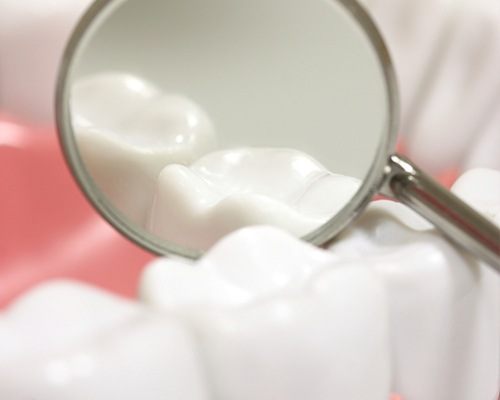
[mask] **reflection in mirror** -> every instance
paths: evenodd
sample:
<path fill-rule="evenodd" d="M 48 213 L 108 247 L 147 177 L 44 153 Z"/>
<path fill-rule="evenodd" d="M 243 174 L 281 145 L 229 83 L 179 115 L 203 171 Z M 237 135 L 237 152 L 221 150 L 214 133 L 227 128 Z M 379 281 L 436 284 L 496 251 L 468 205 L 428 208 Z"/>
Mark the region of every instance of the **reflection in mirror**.
<path fill-rule="evenodd" d="M 387 104 L 385 80 L 379 58 L 359 25 L 340 4 L 326 0 L 289 0 L 235 2 L 228 0 L 128 0 L 101 13 L 87 30 L 71 74 L 71 120 L 81 159 L 87 171 L 106 200 L 134 225 L 172 243 L 191 249 L 206 250 L 218 239 L 231 231 L 246 225 L 273 224 L 302 237 L 323 225 L 352 200 L 375 158 L 382 135 L 386 134 Z"/>

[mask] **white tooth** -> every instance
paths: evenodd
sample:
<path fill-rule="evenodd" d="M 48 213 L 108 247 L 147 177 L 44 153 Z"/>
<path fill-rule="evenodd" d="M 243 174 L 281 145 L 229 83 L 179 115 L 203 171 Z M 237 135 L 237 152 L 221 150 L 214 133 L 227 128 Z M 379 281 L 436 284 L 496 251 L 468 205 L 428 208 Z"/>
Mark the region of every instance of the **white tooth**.
<path fill-rule="evenodd" d="M 500 226 L 500 171 L 484 168 L 478 168 L 467 171 L 459 178 L 452 187 L 452 191 L 470 205 L 478 210 L 494 221 Z"/>
<path fill-rule="evenodd" d="M 191 101 L 183 97 L 162 95 L 154 86 L 138 78 L 126 74 L 108 73 L 84 78 L 76 83 L 72 92 L 72 110 L 74 114 L 74 125 L 82 157 L 92 177 L 111 203 L 132 221 L 144 226 L 151 207 L 157 178 L 162 168 L 171 163 L 188 164 L 215 147 L 215 133 L 211 122 L 205 112 Z"/>
<path fill-rule="evenodd" d="M 149 303 L 173 312 L 182 312 L 195 329 L 205 355 L 206 368 L 210 375 L 214 397 L 218 399 L 333 399 L 337 398 L 385 400 L 389 398 L 390 371 L 385 297 L 379 281 L 366 268 L 331 268 L 336 260 L 335 256 L 298 240 L 286 233 L 270 227 L 251 227 L 231 234 L 218 244 L 200 261 L 194 265 L 184 265 L 185 271 L 181 276 L 179 263 L 168 260 L 158 261 L 147 269 L 141 285 L 143 296 Z M 210 293 L 208 287 L 215 278 L 248 294 L 236 300 L 232 297 Z M 221 288 L 219 283 L 212 288 L 215 293 Z M 194 285 L 188 287 L 189 274 Z M 182 282 L 179 289 L 179 274 Z"/>
<path fill-rule="evenodd" d="M 196 268 L 187 267 L 184 262 L 169 261 L 165 268 L 165 261 L 159 260 L 153 263 L 144 271 L 141 281 L 141 297 L 149 303 L 168 308 L 203 307 L 234 307 L 246 304 L 250 301 L 284 288 L 302 286 L 304 281 L 323 268 L 325 264 L 331 263 L 333 256 L 304 242 L 298 242 L 287 233 L 268 227 L 256 227 L 242 229 L 221 240 L 197 264 Z M 273 267 L 268 267 L 271 259 Z M 247 251 L 250 245 L 253 252 Z M 291 264 L 290 259 L 295 260 Z"/>
<path fill-rule="evenodd" d="M 151 314 L 138 305 L 80 284 L 65 282 L 56 282 L 44 285 L 30 292 L 0 316 L 0 399 L 19 400 L 31 398 L 39 400 L 105 400 L 112 399 L 135 400 L 140 398 L 159 400 L 168 398 L 187 400 L 208 400 L 205 380 L 190 332 L 179 322 L 169 317 Z"/>
<path fill-rule="evenodd" d="M 71 89 L 71 109 L 73 116 L 78 119 L 74 123 L 76 129 L 81 129 L 81 126 L 88 126 L 98 129 L 115 131 L 116 135 L 122 135 L 121 129 L 126 129 L 130 118 L 136 118 L 138 113 L 149 106 L 149 102 L 161 94 L 159 90 L 150 83 L 129 74 L 108 72 L 79 79 Z"/>
<path fill-rule="evenodd" d="M 177 165 L 169 165 L 160 173 L 157 191 L 150 218 L 149 229 L 160 237 L 188 247 L 206 249 L 223 236 L 243 226 L 265 224 L 281 227 L 298 236 L 307 234 L 325 222 L 347 203 L 360 186 L 359 180 L 330 173 L 322 166 L 304 153 L 287 149 L 244 149 L 217 151 L 200 159 L 188 168 Z"/>
<path fill-rule="evenodd" d="M 393 363 L 392 390 L 409 399 L 450 400 L 493 399 L 498 390 L 500 319 L 499 288 L 498 276 L 452 246 L 416 214 L 399 204 L 382 200 L 372 205 L 355 226 L 332 247 L 330 261 L 320 249 L 314 249 L 270 228 L 252 227 L 228 236 L 184 275 L 183 283 L 193 276 L 192 294 L 182 296 L 177 293 L 189 290 L 186 283 L 176 289 L 176 271 L 168 271 L 171 261 L 159 261 L 143 280 L 142 291 L 146 300 L 168 310 L 183 313 L 197 331 L 206 355 L 206 361 L 217 398 L 235 398 L 238 392 L 253 398 L 304 398 L 303 387 L 320 389 L 323 378 L 330 383 L 329 390 L 352 390 L 352 379 L 365 382 L 359 370 L 344 368 L 350 372 L 337 381 L 328 374 L 332 371 L 338 372 L 334 359 L 343 360 L 344 354 L 336 345 L 340 343 L 351 351 L 351 360 L 356 359 L 360 348 L 366 353 L 379 351 L 379 375 L 369 372 L 380 383 L 384 382 L 384 356 L 391 356 Z M 354 278 L 358 273 L 369 280 L 374 273 L 383 281 L 388 304 L 372 291 Z M 356 334 L 369 328 L 381 329 L 373 335 L 377 338 L 376 348 L 365 349 Z M 210 293 L 208 276 L 216 277 L 220 285 L 213 288 L 215 292 L 224 284 L 232 287 L 240 296 Z M 353 341 L 323 340 L 322 332 L 328 332 L 330 339 L 336 337 L 333 332 L 352 337 Z M 343 310 L 331 310 L 330 294 L 345 306 Z M 382 338 L 386 327 L 390 333 L 391 350 L 384 346 Z M 344 326 L 349 309 L 356 313 L 356 321 Z M 483 196 L 484 212 L 491 212 L 493 205 Z M 311 398 L 328 398 L 328 390 L 318 391 Z M 390 317 L 387 327 L 381 315 L 385 306 Z M 364 392 L 354 392 L 342 398 L 356 398 Z M 384 392 L 380 386 L 370 388 L 371 393 Z M 356 312 L 358 306 L 367 310 L 366 314 Z M 324 287 L 324 291 L 316 292 L 317 285 Z M 489 179 L 488 185 L 496 184 L 497 180 Z M 239 372 L 248 371 L 243 380 Z M 341 273 L 353 274 L 343 279 Z M 313 371 L 314 379 L 305 371 Z M 484 177 L 475 184 L 484 184 Z M 378 308 L 369 309 L 370 302 Z M 367 324 L 363 329 L 353 326 Z"/>
<path fill-rule="evenodd" d="M 89 0 L 54 0 L 34 1 L 0 0 L 0 69 L 0 110 L 19 118 L 28 124 L 53 124 L 53 110 L 56 74 L 64 46 L 74 25 L 87 6 L 93 2 Z"/>
<path fill-rule="evenodd" d="M 364 268 L 343 268 L 329 271 L 312 283 L 302 294 L 272 298 L 233 312 L 221 312 L 207 316 L 199 322 L 201 341 L 204 347 L 213 388 L 218 399 L 280 399 L 301 400 L 307 398 L 326 400 L 340 398 L 358 400 L 364 399 L 385 400 L 389 398 L 390 381 L 389 360 L 389 347 L 384 296 L 383 290 L 376 278 Z"/>
<path fill-rule="evenodd" d="M 490 168 L 500 170 L 500 159 L 498 149 L 500 149 L 500 112 L 499 110 L 487 125 L 485 130 L 481 134 L 476 143 L 472 145 L 472 149 L 468 153 L 463 166 L 465 171 L 474 168 Z M 500 103 L 499 105 L 499 109 L 500 111 Z"/>
<path fill-rule="evenodd" d="M 331 250 L 340 257 L 359 261 L 378 273 L 385 283 L 389 298 L 390 326 L 394 366 L 394 391 L 409 399 L 446 400 L 493 399 L 498 388 L 499 360 L 500 311 L 498 299 L 498 276 L 452 246 L 437 233 L 421 223 L 410 212 L 405 218 L 402 205 L 386 201 L 373 204 L 360 220 Z"/>

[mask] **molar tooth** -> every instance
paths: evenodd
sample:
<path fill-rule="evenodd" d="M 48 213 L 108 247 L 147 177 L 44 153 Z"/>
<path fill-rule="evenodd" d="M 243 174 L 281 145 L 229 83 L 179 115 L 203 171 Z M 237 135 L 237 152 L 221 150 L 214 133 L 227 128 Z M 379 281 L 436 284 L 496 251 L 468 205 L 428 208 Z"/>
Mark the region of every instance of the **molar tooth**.
<path fill-rule="evenodd" d="M 322 400 L 340 398 L 358 400 L 364 399 L 385 400 L 389 398 L 390 378 L 388 336 L 386 321 L 386 306 L 383 290 L 377 278 L 363 268 L 339 268 L 324 273 L 300 294 L 289 296 L 279 296 L 251 304 L 243 309 L 206 315 L 195 323 L 199 330 L 208 368 L 216 397 L 221 400 L 237 398 L 243 400 L 259 398 L 265 400 L 280 399 L 301 400 L 307 398 Z"/>
<path fill-rule="evenodd" d="M 200 159 L 188 168 L 171 164 L 160 173 L 157 191 L 150 218 L 149 229 L 160 237 L 188 247 L 206 249 L 224 235 L 242 226 L 268 224 L 282 227 L 298 236 L 307 234 L 325 222 L 346 204 L 359 187 L 359 181 L 353 178 L 332 174 L 310 157 L 295 150 L 281 149 L 239 149 L 214 152 Z"/>
<path fill-rule="evenodd" d="M 194 265 L 183 265 L 194 280 L 206 281 L 206 286 L 197 282 L 190 288 L 184 285 L 178 290 L 175 275 L 180 272 L 171 270 L 179 264 L 170 260 L 158 261 L 146 270 L 141 286 L 143 298 L 154 305 L 171 312 L 181 312 L 186 304 L 193 307 L 184 316 L 195 329 L 205 356 L 205 362 L 215 398 L 220 399 L 325 399 L 340 398 L 385 400 L 389 398 L 390 371 L 385 297 L 381 283 L 373 273 L 363 268 L 335 268 L 336 256 L 295 239 L 289 234 L 270 227 L 251 227 L 233 233 L 219 243 Z M 248 294 L 245 299 L 215 297 L 206 289 L 214 277 Z M 198 294 L 190 293 L 188 301 L 182 292 L 189 290 Z"/>
<path fill-rule="evenodd" d="M 101 130 L 110 130 L 118 135 L 122 135 L 122 130 L 127 128 L 127 124 L 132 114 L 132 119 L 156 97 L 161 95 L 159 90 L 149 83 L 130 74 L 115 72 L 108 72 L 81 78 L 71 87 L 71 113 L 77 119 L 74 123 L 74 129 L 80 129 L 84 127 L 93 127 Z"/>
<path fill-rule="evenodd" d="M 65 282 L 55 282 L 41 286 L 28 293 L 0 316 L 0 398 L 14 400 L 33 398 L 40 400 L 65 400 L 70 398 L 76 400 L 107 400 L 112 399 L 135 400 L 141 398 L 156 400 L 168 398 L 183 400 L 208 400 L 205 378 L 190 331 L 177 320 L 165 315 L 152 314 L 139 305 L 80 284 Z"/>
<path fill-rule="evenodd" d="M 185 263 L 170 261 L 167 269 L 163 260 L 155 261 L 144 271 L 141 281 L 141 297 L 148 303 L 168 309 L 191 307 L 235 307 L 244 305 L 255 299 L 285 288 L 301 287 L 304 281 L 333 261 L 333 256 L 306 243 L 298 242 L 288 234 L 270 227 L 243 228 L 233 233 L 216 244 L 209 251 L 204 258 L 199 261 L 197 268 L 186 267 Z M 251 246 L 252 252 L 248 251 Z"/>
<path fill-rule="evenodd" d="M 389 299 L 390 326 L 394 368 L 394 391 L 409 399 L 448 400 L 464 400 L 480 398 L 493 398 L 497 388 L 499 351 L 498 344 L 500 317 L 498 297 L 498 276 L 452 246 L 434 230 L 419 224 L 415 225 L 414 213 L 401 213 L 403 206 L 391 202 L 381 201 L 372 204 L 355 226 L 345 233 L 341 241 L 335 243 L 331 250 L 341 258 L 347 257 L 369 266 L 384 280 Z"/>
<path fill-rule="evenodd" d="M 75 84 L 72 93 L 72 110 L 74 117 L 74 129 L 84 163 L 97 184 L 113 205 L 133 222 L 145 227 L 152 202 L 158 174 L 166 165 L 171 163 L 188 164 L 215 147 L 215 134 L 211 121 L 201 108 L 188 99 L 179 96 L 163 95 L 150 83 L 127 74 L 113 73 L 106 73 L 83 78 Z"/>

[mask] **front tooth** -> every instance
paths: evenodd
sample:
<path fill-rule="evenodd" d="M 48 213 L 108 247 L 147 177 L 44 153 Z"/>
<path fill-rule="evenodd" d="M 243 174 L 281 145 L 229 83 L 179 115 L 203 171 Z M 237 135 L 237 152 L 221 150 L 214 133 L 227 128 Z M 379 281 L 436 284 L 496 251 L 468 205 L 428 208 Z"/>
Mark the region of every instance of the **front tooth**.
<path fill-rule="evenodd" d="M 176 165 L 169 165 L 161 172 L 149 222 L 149 229 L 158 236 L 187 247 L 206 249 L 226 234 L 243 226 L 265 224 L 281 227 L 298 236 L 307 234 L 325 222 L 346 204 L 359 187 L 360 182 L 353 178 L 332 174 L 310 157 L 298 151 L 285 149 L 263 149 L 255 148 L 219 151 L 203 157 L 188 168 Z"/>
<path fill-rule="evenodd" d="M 369 270 L 355 266 L 343 268 L 332 268 L 337 258 L 272 227 L 252 227 L 235 232 L 221 241 L 194 266 L 184 264 L 182 273 L 178 263 L 170 260 L 158 261 L 146 270 L 141 286 L 142 297 L 149 303 L 169 311 L 183 314 L 195 330 L 205 357 L 205 362 L 215 399 L 333 399 L 337 398 L 383 400 L 388 399 L 390 377 L 385 295 L 379 281 Z M 226 297 L 218 292 L 222 285 L 210 286 L 214 279 L 246 295 L 236 298 L 226 289 Z M 182 276 L 180 288 L 178 276 Z"/>
<path fill-rule="evenodd" d="M 373 204 L 361 218 L 356 226 L 344 235 L 330 250 L 339 256 L 369 265 L 384 281 L 389 298 L 390 326 L 394 368 L 394 391 L 409 399 L 448 400 L 493 399 L 497 389 L 499 368 L 498 362 L 500 355 L 498 344 L 500 316 L 498 297 L 498 277 L 492 272 L 457 250 L 415 215 L 398 204 L 384 201 Z"/>
<path fill-rule="evenodd" d="M 253 227 L 240 230 L 223 239 L 210 249 L 206 256 L 198 262 L 198 268 L 187 268 L 184 262 L 169 261 L 166 268 L 164 260 L 159 260 L 151 264 L 143 273 L 141 281 L 141 296 L 149 303 L 169 308 L 199 307 L 204 305 L 234 307 L 243 305 L 259 297 L 264 296 L 290 286 L 297 287 L 332 261 L 332 255 L 302 242 L 298 242 L 287 233 L 270 227 Z M 229 260 L 238 260 L 237 267 Z M 272 267 L 269 267 L 269 260 L 272 260 Z M 247 251 L 250 244 L 252 252 Z"/>
<path fill-rule="evenodd" d="M 127 74 L 109 73 L 87 77 L 77 82 L 72 90 L 72 111 L 74 118 L 74 127 L 82 158 L 89 172 L 103 193 L 114 206 L 132 221 L 144 226 L 151 206 L 158 175 L 162 168 L 171 163 L 188 164 L 215 147 L 215 134 L 211 121 L 202 109 L 188 99 L 178 96 L 163 95 L 151 84 Z"/>
<path fill-rule="evenodd" d="M 29 125 L 34 124 L 48 125 L 53 123 L 53 110 L 56 75 L 63 49 L 74 25 L 87 6 L 93 2 L 89 0 L 70 0 L 66 1 L 50 0 L 42 1 L 36 0 L 32 1 L 2 0 L 0 4 L 0 78 L 0 110 L 22 120 Z"/>
<path fill-rule="evenodd" d="M 153 315 L 138 305 L 80 284 L 65 282 L 54 282 L 39 287 L 26 295 L 0 316 L 0 398 L 12 400 L 34 399 L 41 400 L 105 400 L 112 399 L 135 400 L 141 398 L 152 400 L 170 399 L 189 400 L 208 400 L 206 382 L 190 332 L 178 321 L 167 316 Z"/>

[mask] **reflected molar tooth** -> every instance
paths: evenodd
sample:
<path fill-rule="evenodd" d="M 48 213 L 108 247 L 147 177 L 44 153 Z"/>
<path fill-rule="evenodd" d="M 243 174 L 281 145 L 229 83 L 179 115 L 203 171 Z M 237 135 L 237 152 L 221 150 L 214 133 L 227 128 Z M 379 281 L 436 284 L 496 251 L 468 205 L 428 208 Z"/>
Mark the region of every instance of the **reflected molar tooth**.
<path fill-rule="evenodd" d="M 202 109 L 188 99 L 178 96 L 163 95 L 150 83 L 130 75 L 117 73 L 108 73 L 91 76 L 80 80 L 75 85 L 72 92 L 72 111 L 74 115 L 74 127 L 81 154 L 85 164 L 92 177 L 111 203 L 132 221 L 144 227 L 151 206 L 158 175 L 164 166 L 171 163 L 188 164 L 215 147 L 215 135 L 213 126 L 209 118 Z"/>
<path fill-rule="evenodd" d="M 78 19 L 83 13 L 86 7 L 91 4 L 92 0 L 66 0 L 62 1 L 54 0 L 43 1 L 35 0 L 22 1 L 14 0 L 0 0 L 0 110 L 31 125 L 39 125 L 48 126 L 53 124 L 53 108 L 57 71 L 66 41 Z"/>
<path fill-rule="evenodd" d="M 366 399 L 385 400 L 389 398 L 390 374 L 386 306 L 384 291 L 374 273 L 358 267 L 334 268 L 335 256 L 302 242 L 286 233 L 270 227 L 251 227 L 236 232 L 225 238 L 194 265 L 168 260 L 157 261 L 146 270 L 141 285 L 142 298 L 153 305 L 172 312 L 184 311 L 184 316 L 195 329 L 205 356 L 205 360 L 215 399 L 279 399 L 302 400 L 306 398 L 323 399 L 342 398 L 356 400 Z M 224 298 L 206 288 L 214 278 L 247 294 L 238 298 Z M 179 289 L 179 273 L 184 282 Z M 187 288 L 189 278 L 195 285 Z"/>
<path fill-rule="evenodd" d="M 360 186 L 359 180 L 349 177 L 332 174 L 310 157 L 298 151 L 286 149 L 243 149 L 216 152 L 206 155 L 187 168 L 179 165 L 169 165 L 161 172 L 149 222 L 149 229 L 160 237 L 190 248 L 206 249 L 226 234 L 246 225 L 269 224 L 283 228 L 298 236 L 304 235 L 319 227 L 347 203 Z"/>
<path fill-rule="evenodd" d="M 76 130 L 85 127 L 93 127 L 100 130 L 120 131 L 114 133 L 121 135 L 123 129 L 127 129 L 127 123 L 131 115 L 135 117 L 151 101 L 161 93 L 153 85 L 130 74 L 114 72 L 109 72 L 78 79 L 71 89 L 71 111 L 77 119 L 74 123 Z"/>
<path fill-rule="evenodd" d="M 186 400 L 209 400 L 205 379 L 191 334 L 179 321 L 165 315 L 159 316 L 148 312 L 141 306 L 80 284 L 65 282 L 54 282 L 34 289 L 18 301 L 0 316 L 0 398 L 14 400 L 33 398 L 40 400 L 83 400 L 87 399 L 100 400 L 118 399 L 133 400 L 144 398 L 151 400 L 173 399 Z"/>
<path fill-rule="evenodd" d="M 384 280 L 389 298 L 390 326 L 394 366 L 394 391 L 409 399 L 447 400 L 493 399 L 497 389 L 499 369 L 498 361 L 500 356 L 498 345 L 500 318 L 498 296 L 498 277 L 491 271 L 456 249 L 412 212 L 404 212 L 404 206 L 391 202 L 382 201 L 371 205 L 354 228 L 350 229 L 331 249 L 337 256 L 368 265 Z"/>

